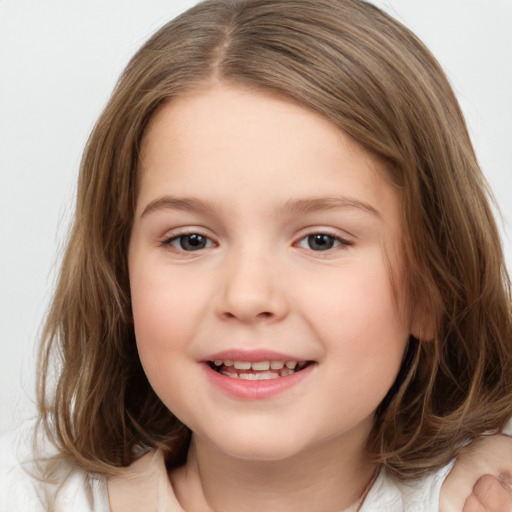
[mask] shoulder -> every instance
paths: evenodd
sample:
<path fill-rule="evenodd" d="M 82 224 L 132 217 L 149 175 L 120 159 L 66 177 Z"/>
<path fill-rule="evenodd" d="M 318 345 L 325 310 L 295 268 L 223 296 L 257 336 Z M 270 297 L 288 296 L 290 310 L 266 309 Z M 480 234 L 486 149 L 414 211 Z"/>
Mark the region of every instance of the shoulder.
<path fill-rule="evenodd" d="M 178 512 L 184 512 L 178 501 L 170 480 L 163 454 L 161 450 L 149 450 L 133 463 L 124 469 L 116 476 L 108 478 L 108 491 L 111 502 L 112 512 L 124 512 L 128 510 L 132 512 L 147 512 L 147 510 L 162 510 Z"/>
<path fill-rule="evenodd" d="M 420 479 L 410 482 L 401 482 L 391 478 L 383 469 L 380 473 L 374 485 L 368 495 L 360 512 L 405 512 L 409 511 L 422 512 L 438 512 L 441 487 L 453 464 L 451 463 L 442 468 Z"/>
<path fill-rule="evenodd" d="M 24 456 L 20 452 L 19 433 L 9 433 L 0 435 L 0 511 L 4 512 L 32 511 L 41 510 L 37 496 L 37 492 L 29 475 L 24 471 L 22 461 Z"/>
<path fill-rule="evenodd" d="M 43 480 L 40 466 L 35 459 L 33 447 L 33 431 L 32 426 L 27 426 L 14 433 L 10 433 L 0 436 L 0 512 L 43 512 L 49 510 L 51 502 L 56 512 L 73 510 L 75 512 L 110 512 L 104 478 L 90 475 L 77 468 L 61 465 L 53 474 L 54 479 L 52 483 Z"/>

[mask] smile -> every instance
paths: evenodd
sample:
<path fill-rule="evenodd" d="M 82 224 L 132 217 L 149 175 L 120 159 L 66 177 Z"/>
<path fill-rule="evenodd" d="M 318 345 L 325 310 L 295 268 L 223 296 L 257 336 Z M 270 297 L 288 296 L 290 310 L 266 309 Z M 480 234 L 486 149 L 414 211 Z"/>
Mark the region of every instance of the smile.
<path fill-rule="evenodd" d="M 276 379 L 294 374 L 304 369 L 311 362 L 303 361 L 281 361 L 277 360 L 257 361 L 253 362 L 249 361 L 219 360 L 208 361 L 209 366 L 220 374 L 234 379 L 251 380 L 267 380 Z"/>
<path fill-rule="evenodd" d="M 265 400 L 282 394 L 298 386 L 315 372 L 318 362 L 311 360 L 306 360 L 295 357 L 290 354 L 285 354 L 269 350 L 244 350 L 234 349 L 212 354 L 203 360 L 202 365 L 211 384 L 223 393 L 240 400 Z"/>

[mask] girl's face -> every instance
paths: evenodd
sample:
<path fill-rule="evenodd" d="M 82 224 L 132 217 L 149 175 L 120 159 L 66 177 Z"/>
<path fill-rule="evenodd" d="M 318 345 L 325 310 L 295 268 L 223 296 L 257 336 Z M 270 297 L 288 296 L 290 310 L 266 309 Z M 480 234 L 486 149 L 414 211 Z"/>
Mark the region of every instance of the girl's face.
<path fill-rule="evenodd" d="M 218 84 L 189 94 L 163 106 L 152 120 L 144 140 L 139 169 L 139 191 L 129 249 L 129 269 L 136 338 L 141 361 L 152 387 L 169 409 L 195 433 L 197 439 L 230 456 L 263 460 L 281 460 L 327 443 L 361 451 L 372 424 L 373 413 L 393 383 L 400 366 L 410 330 L 406 314 L 398 311 L 403 284 L 399 192 L 385 179 L 386 168 L 319 115 L 271 95 Z"/>

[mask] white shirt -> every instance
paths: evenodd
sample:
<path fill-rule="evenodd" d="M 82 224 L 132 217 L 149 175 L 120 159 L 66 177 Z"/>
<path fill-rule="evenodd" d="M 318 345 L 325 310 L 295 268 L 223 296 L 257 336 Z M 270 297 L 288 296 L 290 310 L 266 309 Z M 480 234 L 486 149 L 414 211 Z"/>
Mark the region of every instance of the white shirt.
<path fill-rule="evenodd" d="M 57 495 L 55 512 L 184 512 L 177 500 L 169 480 L 162 453 L 158 450 L 147 453 L 123 471 L 123 475 L 109 480 L 102 476 L 89 474 L 77 468 L 69 468 L 68 475 Z M 19 443 L 14 436 L 5 436 L 0 441 L 0 512 L 47 512 L 46 500 L 54 494 L 56 489 L 53 485 L 41 482 L 29 473 L 35 469 L 31 460 L 27 442 Z M 451 468 L 451 464 L 438 471 L 412 484 L 399 483 L 392 480 L 385 472 L 381 471 L 370 491 L 362 507 L 360 512 L 438 512 L 441 485 Z M 109 493 L 112 504 L 116 506 L 115 510 L 110 510 Z"/>

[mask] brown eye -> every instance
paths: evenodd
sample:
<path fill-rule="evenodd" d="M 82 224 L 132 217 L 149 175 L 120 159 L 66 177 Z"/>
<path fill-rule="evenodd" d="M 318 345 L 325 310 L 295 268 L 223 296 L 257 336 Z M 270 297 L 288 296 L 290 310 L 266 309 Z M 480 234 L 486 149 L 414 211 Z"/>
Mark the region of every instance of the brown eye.
<path fill-rule="evenodd" d="M 336 242 L 335 238 L 329 235 L 325 234 L 316 234 L 307 236 L 307 243 L 310 249 L 317 251 L 324 251 L 333 248 Z"/>
<path fill-rule="evenodd" d="M 352 244 L 338 237 L 325 233 L 313 233 L 301 239 L 297 245 L 302 248 L 307 249 L 318 252 L 325 251 L 341 246 L 348 246 Z"/>
<path fill-rule="evenodd" d="M 200 234 L 196 233 L 192 233 L 188 234 L 185 234 L 174 237 L 165 243 L 172 246 L 177 249 L 189 252 L 190 251 L 196 251 L 207 248 L 213 246 L 213 242 L 208 238 Z"/>

